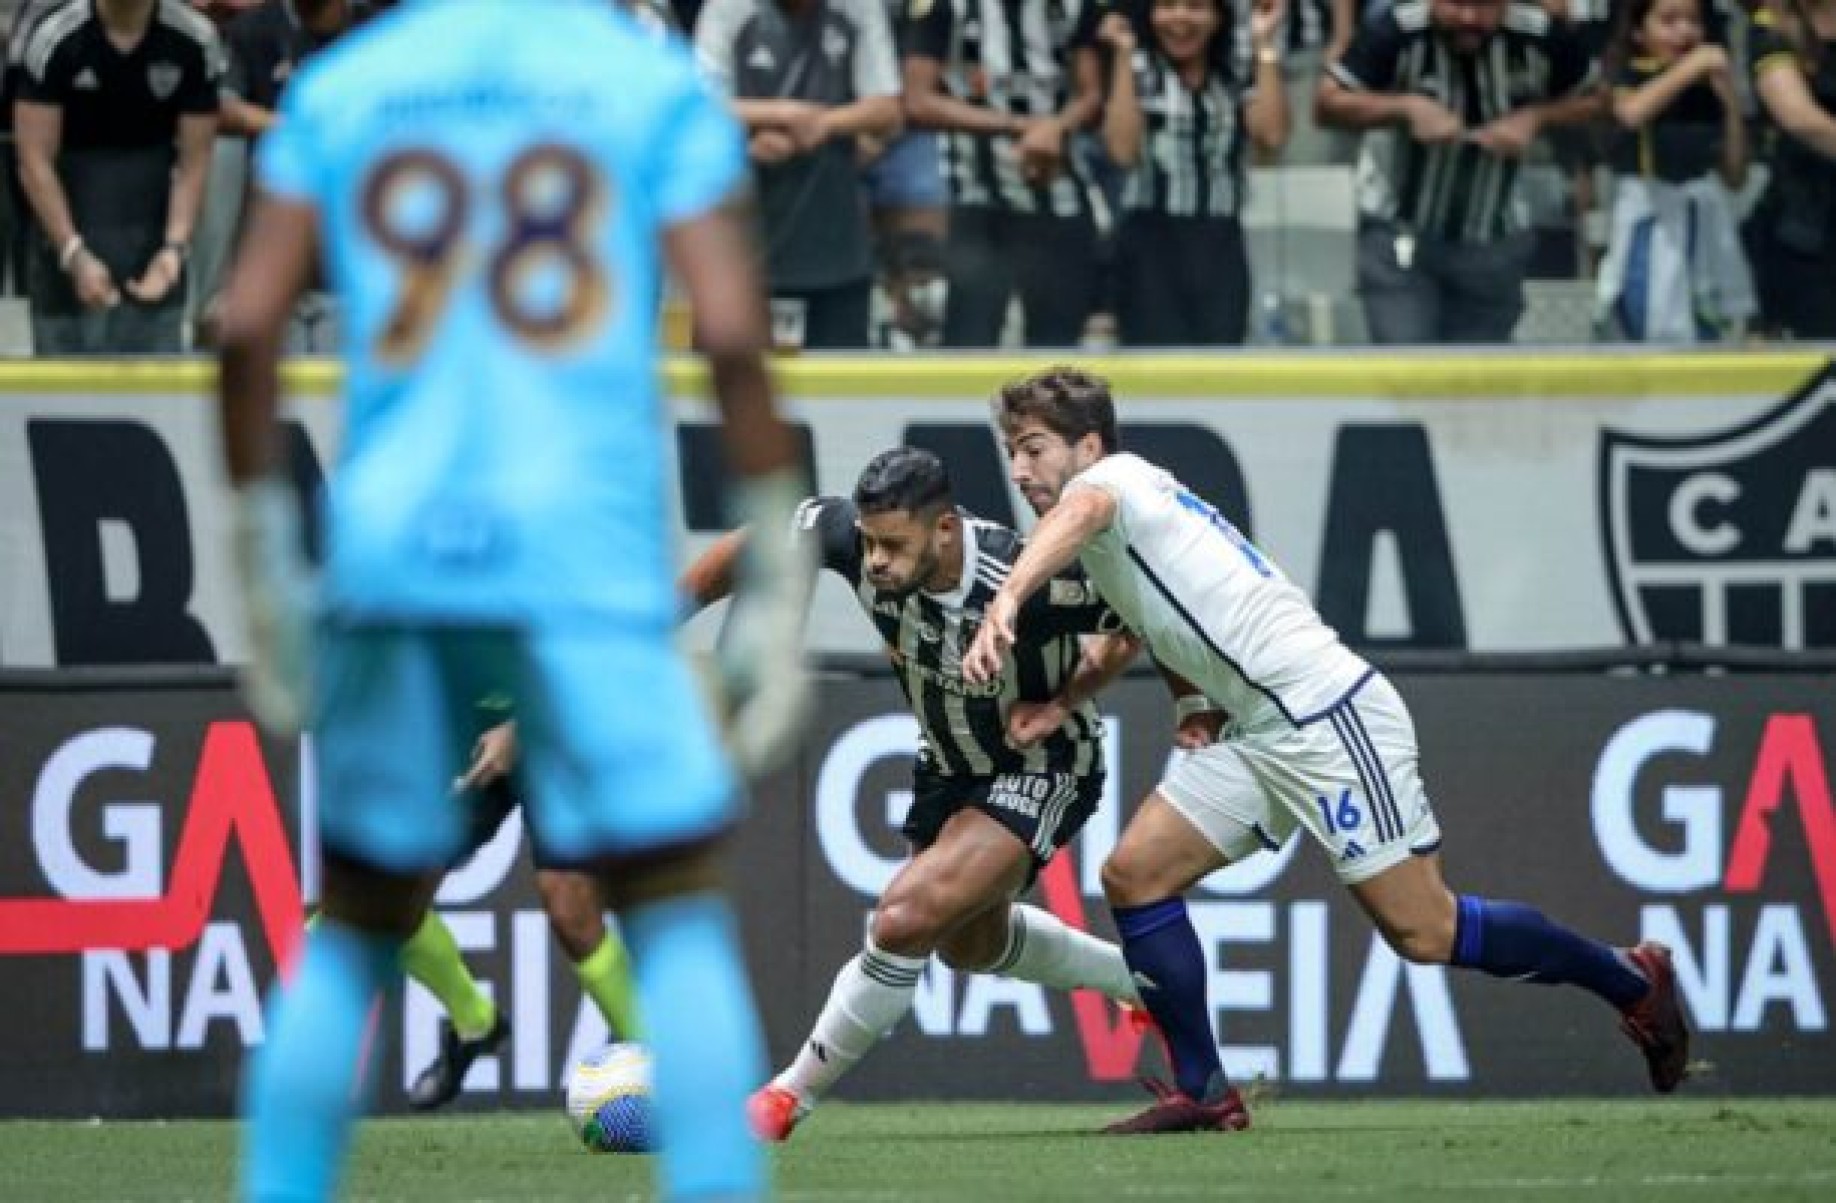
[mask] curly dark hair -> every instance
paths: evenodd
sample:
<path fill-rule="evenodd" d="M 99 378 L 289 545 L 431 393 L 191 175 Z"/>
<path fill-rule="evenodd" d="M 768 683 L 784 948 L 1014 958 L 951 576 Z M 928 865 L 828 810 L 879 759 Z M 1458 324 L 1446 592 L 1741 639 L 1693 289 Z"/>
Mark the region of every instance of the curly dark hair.
<path fill-rule="evenodd" d="M 1106 455 L 1120 448 L 1114 404 L 1108 380 L 1074 366 L 1056 365 L 1002 386 L 991 403 L 997 427 L 1009 438 L 1026 421 L 1036 421 L 1071 443 L 1095 432 Z"/>

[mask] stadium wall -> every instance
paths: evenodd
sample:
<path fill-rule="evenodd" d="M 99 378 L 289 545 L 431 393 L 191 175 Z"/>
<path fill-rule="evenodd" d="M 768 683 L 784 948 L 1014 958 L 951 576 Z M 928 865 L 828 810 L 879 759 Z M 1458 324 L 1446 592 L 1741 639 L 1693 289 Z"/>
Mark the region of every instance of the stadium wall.
<path fill-rule="evenodd" d="M 1836 373 L 1823 353 L 1121 358 L 1091 361 L 1116 382 L 1129 446 L 1166 463 L 1267 547 L 1350 641 L 1365 647 L 1500 651 L 1605 647 L 1679 640 L 1775 647 L 1836 647 Z M 0 365 L 0 667 L 234 662 L 242 651 L 219 525 L 225 520 L 206 367 L 190 364 Z M 945 359 L 795 359 L 780 374 L 820 489 L 846 493 L 867 456 L 901 440 L 929 445 L 946 455 L 966 503 L 986 516 L 1013 521 L 1017 511 L 984 404 L 995 384 L 1038 366 L 1037 361 L 961 355 Z M 680 487 L 667 501 L 691 551 L 722 528 L 718 443 L 697 370 L 678 360 L 666 376 Z M 326 365 L 301 365 L 291 373 L 291 468 L 305 487 L 315 488 L 337 447 L 336 375 Z M 874 651 L 873 636 L 845 590 L 831 581 L 819 593 L 811 638 L 824 652 Z"/>
<path fill-rule="evenodd" d="M 1691 1091 L 1735 1095 L 1836 1093 L 1836 808 L 1829 771 L 1836 754 L 1836 666 L 1825 656 L 1818 671 L 1671 676 L 1538 671 L 1398 672 L 1418 718 L 1427 780 L 1445 831 L 1450 880 L 1458 888 L 1534 900 L 1559 918 L 1619 942 L 1649 936 L 1674 945 L 1703 1064 Z M 0 1115 L 124 1117 L 228 1113 L 242 1052 L 262 1038 L 261 994 L 299 937 L 303 902 L 315 893 L 315 852 L 298 838 L 316 797 L 307 747 L 257 739 L 222 670 L 0 672 Z M 1191 908 L 1209 956 L 1217 1029 L 1231 1070 L 1301 1096 L 1635 1095 L 1644 1069 L 1601 1004 L 1576 992 L 1533 989 L 1397 962 L 1338 888 L 1317 850 L 1295 844 L 1207 880 Z M 825 679 L 820 716 L 796 766 L 759 789 L 736 864 L 747 942 L 775 1059 L 794 1050 L 841 963 L 857 949 L 868 904 L 896 867 L 915 728 L 892 680 L 853 673 Z M 910 1020 L 843 1087 L 848 1098 L 1123 1099 L 1155 1060 L 1101 1002 L 985 978 L 962 978 L 933 965 Z M 514 825 L 445 883 L 438 901 L 482 978 L 515 1020 L 507 1052 L 474 1070 L 462 1107 L 553 1106 L 562 1067 L 604 1037 L 551 939 L 530 882 L 521 829 Z M 1107 934 L 1096 871 L 1132 806 L 1164 768 L 1171 713 L 1156 681 L 1130 678 L 1106 696 L 1111 762 L 1106 805 L 1041 881 L 1033 901 Z M 434 1051 L 436 1013 L 418 986 L 380 1016 L 382 1108 L 399 1109 L 405 1081 Z"/>

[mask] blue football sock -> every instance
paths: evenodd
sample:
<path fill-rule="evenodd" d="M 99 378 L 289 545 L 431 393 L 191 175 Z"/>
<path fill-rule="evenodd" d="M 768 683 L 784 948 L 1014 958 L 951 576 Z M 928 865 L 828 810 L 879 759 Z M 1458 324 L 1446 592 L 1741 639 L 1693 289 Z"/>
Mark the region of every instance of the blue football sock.
<path fill-rule="evenodd" d="M 399 942 L 372 937 L 333 921 L 321 920 L 309 933 L 293 979 L 279 989 L 270 1009 L 265 1043 L 247 1062 L 240 1106 L 245 1119 L 241 1196 L 256 1203 L 319 1203 L 332 1197 L 354 1117 L 361 1104 L 357 1087 L 362 1043 L 371 1008 L 380 991 L 399 977 Z"/>
<path fill-rule="evenodd" d="M 1643 997 L 1649 986 L 1647 979 L 1617 950 L 1557 925 L 1535 909 L 1519 903 L 1459 895 L 1453 964 L 1496 976 L 1546 985 L 1571 984 L 1583 987 L 1621 1010 Z"/>
<path fill-rule="evenodd" d="M 738 1199 L 763 1198 L 767 1192 L 765 1156 L 751 1134 L 745 1116 L 746 1097 L 766 1076 L 763 1042 L 729 906 L 716 895 L 697 895 L 649 903 L 621 914 L 621 928 L 635 964 L 639 1011 L 654 1058 L 653 1110 L 660 1142 L 659 1169 L 663 1199 L 711 1198 Z"/>
<path fill-rule="evenodd" d="M 1203 954 L 1183 900 L 1177 897 L 1138 907 L 1111 907 L 1121 938 L 1123 952 L 1143 1002 L 1165 1036 L 1178 1088 L 1191 1098 L 1203 1101 L 1222 1092 L 1226 1082 L 1212 1029 Z"/>

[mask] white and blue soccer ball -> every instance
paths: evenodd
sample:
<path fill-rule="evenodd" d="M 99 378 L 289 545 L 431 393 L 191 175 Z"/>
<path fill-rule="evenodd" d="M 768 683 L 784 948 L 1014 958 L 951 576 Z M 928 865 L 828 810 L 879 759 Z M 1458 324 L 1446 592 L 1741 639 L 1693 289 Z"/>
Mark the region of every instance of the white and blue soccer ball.
<path fill-rule="evenodd" d="M 643 1153 L 654 1151 L 656 1138 L 651 1106 L 651 1058 L 645 1046 L 631 1042 L 616 1042 L 608 1045 L 573 1065 L 563 1080 L 567 1116 L 580 1139 L 592 1152 Z"/>

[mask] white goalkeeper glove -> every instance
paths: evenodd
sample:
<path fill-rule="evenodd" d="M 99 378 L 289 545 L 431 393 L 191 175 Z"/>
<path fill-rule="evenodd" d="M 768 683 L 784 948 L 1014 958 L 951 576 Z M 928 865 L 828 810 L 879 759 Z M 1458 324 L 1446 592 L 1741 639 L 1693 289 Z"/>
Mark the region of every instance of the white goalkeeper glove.
<path fill-rule="evenodd" d="M 801 473 L 791 468 L 738 482 L 734 498 L 735 516 L 748 530 L 731 603 L 716 650 L 728 747 L 737 767 L 748 777 L 756 777 L 783 765 L 794 751 L 811 703 L 811 688 L 802 650 L 802 632 L 815 565 L 813 545 L 792 531 L 795 510 L 806 495 Z"/>
<path fill-rule="evenodd" d="M 309 705 L 314 574 L 307 560 L 298 497 L 289 483 L 264 477 L 236 489 L 233 512 L 233 557 L 242 586 L 249 643 L 240 678 L 244 699 L 262 727 L 277 735 L 293 735 L 303 728 Z"/>

